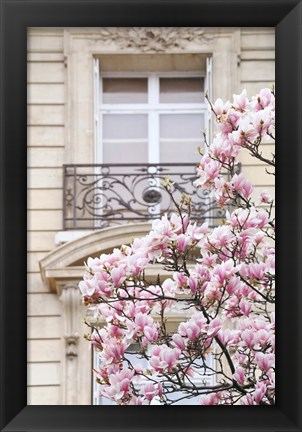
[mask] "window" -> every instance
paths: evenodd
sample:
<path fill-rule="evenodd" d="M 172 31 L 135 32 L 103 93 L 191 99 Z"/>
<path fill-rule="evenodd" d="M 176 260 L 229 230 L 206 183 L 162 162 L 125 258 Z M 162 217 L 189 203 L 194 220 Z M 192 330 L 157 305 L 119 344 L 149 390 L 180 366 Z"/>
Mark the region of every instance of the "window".
<path fill-rule="evenodd" d="M 147 360 L 138 355 L 139 344 L 134 343 L 129 345 L 127 349 L 127 353 L 126 357 L 131 361 L 132 365 L 140 364 L 143 368 L 147 368 Z M 94 373 L 92 377 L 93 383 L 93 404 L 96 405 L 117 405 L 109 399 L 100 395 L 100 385 L 96 383 L 96 377 Z M 94 357 L 93 359 L 94 369 L 98 369 L 100 362 L 97 351 L 94 349 Z M 138 387 L 142 385 L 141 382 Z"/>
<path fill-rule="evenodd" d="M 102 163 L 115 163 L 122 158 L 123 163 L 149 163 L 195 162 L 197 158 L 196 153 L 196 148 L 202 144 L 201 131 L 206 125 L 206 111 L 204 101 L 204 75 L 186 73 L 184 77 L 174 76 L 171 72 L 164 75 L 155 73 L 145 74 L 115 74 L 111 73 L 108 77 L 105 73 L 101 79 L 100 108 L 99 114 L 100 118 L 101 132 Z"/>
<path fill-rule="evenodd" d="M 140 364 L 144 368 L 148 368 L 148 363 L 146 359 L 141 357 L 138 353 L 139 348 L 139 344 L 134 343 L 130 345 L 127 349 L 127 358 L 131 361 L 132 365 Z M 93 405 L 117 405 L 109 399 L 100 395 L 100 385 L 96 383 L 96 376 L 94 372 L 92 377 L 93 385 Z M 215 385 L 215 375 L 204 375 L 194 379 L 193 382 L 195 385 L 202 386 L 211 386 Z M 175 402 L 175 405 L 190 405 L 197 402 L 193 400 L 195 399 L 195 398 L 186 399 L 181 399 L 185 395 L 181 392 L 175 392 L 173 395 L 173 400 L 180 399 L 180 401 Z M 98 369 L 100 362 L 97 351 L 94 349 L 93 358 L 93 367 L 96 371 Z M 206 361 L 207 367 L 214 369 L 214 360 L 212 355 L 209 355 Z M 135 385 L 139 388 L 144 382 L 147 382 L 147 379 L 142 379 L 141 383 Z M 154 400 L 152 404 L 161 404 L 160 401 L 156 401 Z M 150 354 L 152 350 L 151 346 L 149 351 L 148 349 L 148 354 Z M 199 400 L 199 396 L 195 397 Z"/>
<path fill-rule="evenodd" d="M 142 65 L 137 59 L 137 70 L 111 71 L 107 71 L 108 67 L 101 68 L 104 62 L 96 60 L 95 66 L 96 92 L 96 107 L 95 118 L 96 126 L 95 157 L 96 163 L 114 164 L 119 163 L 191 163 L 195 164 L 199 159 L 197 148 L 202 146 L 202 130 L 209 132 L 209 119 L 207 105 L 205 101 L 205 91 L 210 89 L 209 74 L 203 67 L 198 71 L 196 65 L 192 66 L 192 70 L 166 70 L 168 66 L 165 61 L 158 60 L 157 67 L 165 70 L 142 70 Z M 175 68 L 180 68 L 177 59 L 182 58 L 182 64 L 185 64 L 185 56 L 172 56 Z M 154 69 L 149 60 L 145 59 L 146 64 L 150 63 L 150 68 Z M 116 61 L 115 68 L 119 67 Z"/>

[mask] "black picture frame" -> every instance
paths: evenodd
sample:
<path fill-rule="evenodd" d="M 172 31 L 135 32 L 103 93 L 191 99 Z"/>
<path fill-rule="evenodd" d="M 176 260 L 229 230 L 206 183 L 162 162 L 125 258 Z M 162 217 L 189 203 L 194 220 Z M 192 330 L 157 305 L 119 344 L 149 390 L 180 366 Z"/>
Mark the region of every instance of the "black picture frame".
<path fill-rule="evenodd" d="M 1 316 L 1 367 L 0 371 L 1 393 L 1 430 L 6 431 L 142 431 L 292 431 L 301 431 L 301 313 L 301 172 L 301 81 L 302 73 L 301 62 L 302 54 L 301 47 L 302 11 L 301 0 L 161 0 L 146 1 L 124 0 L 99 1 L 93 0 L 36 1 L 26 0 L 1 0 L 1 192 Z M 211 407 L 202 406 L 162 407 L 34 406 L 26 406 L 26 188 L 26 37 L 27 27 L 55 27 L 146 26 L 276 26 L 277 151 L 277 278 L 277 401 L 274 407 L 255 406 Z"/>

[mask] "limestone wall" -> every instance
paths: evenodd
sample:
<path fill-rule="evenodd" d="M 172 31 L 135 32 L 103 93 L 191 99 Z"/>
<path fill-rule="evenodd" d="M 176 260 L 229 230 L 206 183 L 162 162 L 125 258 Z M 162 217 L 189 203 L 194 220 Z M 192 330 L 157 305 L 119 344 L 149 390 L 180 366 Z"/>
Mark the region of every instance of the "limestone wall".
<path fill-rule="evenodd" d="M 28 36 L 28 286 L 28 404 L 61 404 L 60 384 L 62 380 L 61 361 L 62 354 L 61 323 L 61 303 L 57 295 L 49 292 L 48 288 L 42 283 L 39 266 L 39 260 L 55 247 L 55 233 L 62 229 L 62 170 L 64 147 L 65 79 L 65 72 L 63 50 L 63 30 L 56 30 L 38 29 L 29 31 Z"/>

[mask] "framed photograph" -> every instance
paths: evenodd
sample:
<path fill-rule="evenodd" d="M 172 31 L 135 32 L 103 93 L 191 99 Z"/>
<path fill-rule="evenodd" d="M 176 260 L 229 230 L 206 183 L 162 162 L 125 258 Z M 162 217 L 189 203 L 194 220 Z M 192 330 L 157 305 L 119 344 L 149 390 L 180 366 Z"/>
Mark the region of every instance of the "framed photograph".
<path fill-rule="evenodd" d="M 1 281 L 1 430 L 109 430 L 301 431 L 301 278 L 300 273 L 301 243 L 301 1 L 161 1 L 21 1 L 1 0 Z M 276 261 L 276 308 L 273 242 L 276 216 L 278 230 Z M 276 176 L 272 170 L 275 166 L 275 96 L 277 129 Z M 251 157 L 239 156 L 239 147 L 249 150 Z M 273 359 L 276 311 L 276 367 Z"/>

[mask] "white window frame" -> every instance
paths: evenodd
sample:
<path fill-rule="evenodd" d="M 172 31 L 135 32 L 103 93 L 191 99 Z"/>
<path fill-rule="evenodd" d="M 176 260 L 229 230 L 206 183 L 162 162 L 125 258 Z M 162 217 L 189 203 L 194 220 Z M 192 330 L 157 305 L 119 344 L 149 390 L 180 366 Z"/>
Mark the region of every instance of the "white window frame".
<path fill-rule="evenodd" d="M 172 71 L 170 72 L 107 72 L 99 73 L 98 95 L 99 96 L 95 104 L 98 126 L 97 128 L 98 132 L 95 139 L 95 161 L 98 165 L 103 163 L 103 153 L 102 124 L 102 115 L 107 114 L 144 114 L 148 115 L 148 159 L 145 163 L 160 163 L 160 152 L 159 119 L 161 114 L 189 114 L 191 113 L 204 115 L 205 125 L 205 129 L 209 131 L 209 119 L 207 103 L 160 103 L 159 98 L 160 94 L 159 83 L 160 78 L 192 78 L 197 77 L 204 78 L 205 82 L 205 90 L 207 83 L 207 72 L 196 72 Z M 103 88 L 102 82 L 103 78 L 148 78 L 148 103 L 142 104 L 107 104 L 102 102 Z"/>
<path fill-rule="evenodd" d="M 204 78 L 204 92 L 208 92 L 209 97 L 211 98 L 212 88 L 212 58 L 207 56 L 206 63 L 206 71 L 168 71 L 146 72 L 101 72 L 100 67 L 100 59 L 94 58 L 93 70 L 94 88 L 94 158 L 95 164 L 103 165 L 104 161 L 103 154 L 104 152 L 102 120 L 104 114 L 144 114 L 148 116 L 148 125 L 147 148 L 148 155 L 146 163 L 155 164 L 160 163 L 160 142 L 164 140 L 160 135 L 160 115 L 165 114 L 200 114 L 204 116 L 204 122 L 207 141 L 209 142 L 211 137 L 211 117 L 206 100 L 202 103 L 160 103 L 160 78 L 193 78 L 195 77 Z M 133 104 L 107 104 L 102 102 L 103 92 L 103 78 L 148 78 L 148 102 L 143 104 L 131 103 Z M 95 228 L 101 227 L 100 220 L 96 216 L 95 223 Z M 159 213 L 160 209 L 158 205 L 152 208 L 154 212 Z M 97 177 L 100 173 L 100 168 L 95 167 L 95 173 Z M 201 139 L 196 139 L 196 148 L 202 143 Z M 178 138 L 172 140 L 177 144 Z M 170 162 L 178 163 L 180 161 L 175 160 Z M 183 143 L 183 139 L 179 139 L 179 143 Z M 100 217 L 103 212 L 100 210 Z"/>

